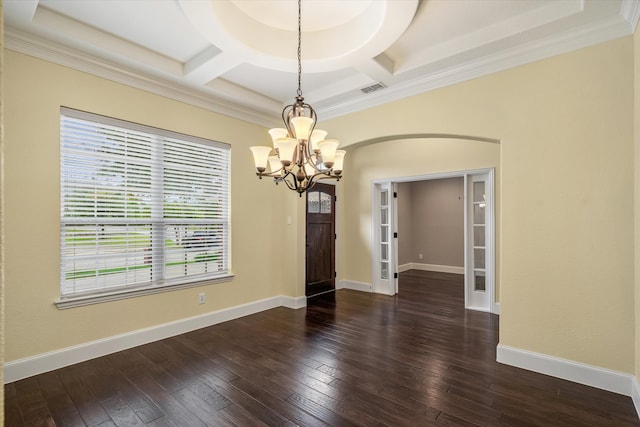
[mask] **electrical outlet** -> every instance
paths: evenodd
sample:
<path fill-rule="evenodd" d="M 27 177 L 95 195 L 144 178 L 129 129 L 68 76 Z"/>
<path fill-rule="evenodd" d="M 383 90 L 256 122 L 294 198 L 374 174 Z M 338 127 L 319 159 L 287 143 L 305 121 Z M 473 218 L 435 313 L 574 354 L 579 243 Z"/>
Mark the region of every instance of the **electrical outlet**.
<path fill-rule="evenodd" d="M 204 304 L 206 299 L 205 294 L 206 293 L 200 293 L 199 296 L 199 304 Z"/>
<path fill-rule="evenodd" d="M 418 255 L 418 259 L 422 260 L 423 258 L 423 254 L 421 253 L 419 254 Z"/>

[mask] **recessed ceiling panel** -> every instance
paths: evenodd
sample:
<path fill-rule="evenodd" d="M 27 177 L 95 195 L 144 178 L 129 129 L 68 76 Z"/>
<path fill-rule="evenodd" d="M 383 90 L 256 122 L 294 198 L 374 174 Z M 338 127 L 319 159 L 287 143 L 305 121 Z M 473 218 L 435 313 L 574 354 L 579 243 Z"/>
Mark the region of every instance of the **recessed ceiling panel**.
<path fill-rule="evenodd" d="M 329 72 L 348 67 L 355 61 L 362 61 L 382 53 L 406 30 L 414 16 L 419 0 L 384 0 L 352 2 L 330 0 L 321 2 L 303 2 L 301 7 L 302 19 L 302 44 L 307 72 Z M 227 53 L 231 52 L 245 62 L 269 69 L 288 71 L 296 61 L 297 54 L 298 22 L 297 18 L 298 10 L 296 2 L 276 0 L 241 1 L 178 0 L 184 13 L 203 36 L 218 48 Z M 274 26 L 275 14 L 286 11 L 282 17 L 290 17 L 291 24 Z M 340 17 L 336 19 L 324 19 L 328 16 Z M 308 21 L 311 30 L 303 25 Z M 269 9 L 274 13 L 267 13 Z"/>

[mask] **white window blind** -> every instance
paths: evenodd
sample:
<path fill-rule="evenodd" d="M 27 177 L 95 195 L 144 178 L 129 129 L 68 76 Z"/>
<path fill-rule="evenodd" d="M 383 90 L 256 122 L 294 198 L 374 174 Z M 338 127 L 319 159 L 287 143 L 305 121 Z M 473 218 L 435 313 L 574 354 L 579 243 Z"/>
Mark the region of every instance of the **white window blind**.
<path fill-rule="evenodd" d="M 163 287 L 219 278 L 229 275 L 229 238 L 230 148 L 228 144 L 212 141 L 69 109 L 61 108 L 61 299 L 152 287 Z"/>

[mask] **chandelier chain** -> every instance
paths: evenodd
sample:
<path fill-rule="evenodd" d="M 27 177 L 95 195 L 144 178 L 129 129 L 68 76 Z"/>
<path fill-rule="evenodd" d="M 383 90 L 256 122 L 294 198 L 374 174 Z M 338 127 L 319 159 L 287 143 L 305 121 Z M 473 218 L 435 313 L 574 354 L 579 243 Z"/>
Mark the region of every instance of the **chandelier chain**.
<path fill-rule="evenodd" d="M 301 63 L 301 0 L 298 0 L 298 48 L 297 52 L 298 68 L 298 84 L 297 95 L 302 97 L 301 84 L 301 70 L 302 72 Z"/>

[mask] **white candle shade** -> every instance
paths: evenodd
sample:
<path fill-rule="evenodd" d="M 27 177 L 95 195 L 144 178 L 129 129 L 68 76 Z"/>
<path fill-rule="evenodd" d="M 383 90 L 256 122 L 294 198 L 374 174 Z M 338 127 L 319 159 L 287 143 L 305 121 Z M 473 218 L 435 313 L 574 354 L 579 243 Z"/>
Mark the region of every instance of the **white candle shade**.
<path fill-rule="evenodd" d="M 272 173 L 274 173 L 280 170 L 281 172 L 282 168 L 282 165 L 279 158 L 276 156 L 272 156 L 268 157 L 268 162 L 271 174 Z"/>
<path fill-rule="evenodd" d="M 343 170 L 343 166 L 344 158 L 346 154 L 346 150 L 337 150 L 335 154 L 335 158 L 333 168 L 334 172 L 338 174 Z"/>
<path fill-rule="evenodd" d="M 324 164 L 327 168 L 332 168 L 334 163 L 335 158 L 336 150 L 339 144 L 339 141 L 332 139 L 326 139 L 318 144 L 321 152 L 322 160 Z"/>
<path fill-rule="evenodd" d="M 288 137 L 288 133 L 287 129 L 283 128 L 273 128 L 268 131 L 271 137 L 273 142 L 275 143 L 277 139 L 281 138 L 285 138 Z"/>
<path fill-rule="evenodd" d="M 278 138 L 277 142 L 279 149 L 279 157 L 282 165 L 286 167 L 290 165 L 293 159 L 293 155 L 296 147 L 297 147 L 297 140 L 290 138 Z"/>
<path fill-rule="evenodd" d="M 327 131 L 322 130 L 318 129 L 316 129 L 312 131 L 310 139 L 311 143 L 311 150 L 314 151 L 319 150 L 318 145 L 318 143 L 325 139 L 326 135 L 327 135 Z"/>
<path fill-rule="evenodd" d="M 301 117 L 295 117 L 291 119 L 291 123 L 293 126 L 295 134 L 295 138 L 299 140 L 303 140 L 308 141 L 310 136 L 311 131 L 311 127 L 313 123 L 313 119 L 309 117 L 299 116 Z"/>
<path fill-rule="evenodd" d="M 271 151 L 271 147 L 265 146 L 253 146 L 249 148 L 253 152 L 254 161 L 256 169 L 260 172 L 265 172 L 267 165 L 267 160 Z"/>

